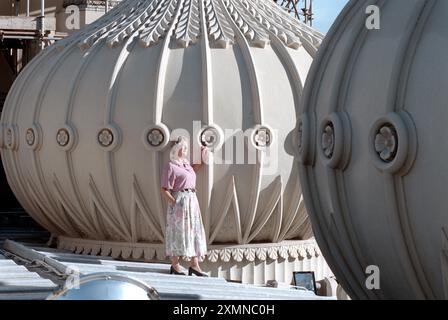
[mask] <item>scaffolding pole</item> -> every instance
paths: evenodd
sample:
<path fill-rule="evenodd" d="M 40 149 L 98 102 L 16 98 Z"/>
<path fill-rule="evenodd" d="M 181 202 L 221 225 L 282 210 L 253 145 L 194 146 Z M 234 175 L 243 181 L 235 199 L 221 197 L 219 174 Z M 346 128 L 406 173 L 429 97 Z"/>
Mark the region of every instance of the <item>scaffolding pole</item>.
<path fill-rule="evenodd" d="M 43 39 L 45 35 L 45 0 L 41 0 L 41 13 L 40 20 L 41 24 L 40 33 L 41 38 L 40 41 L 40 46 L 43 51 L 44 47 L 44 41 Z"/>
<path fill-rule="evenodd" d="M 314 18 L 313 7 L 313 0 L 272 0 L 280 6 L 287 12 L 293 16 L 297 19 L 311 26 L 312 26 Z"/>

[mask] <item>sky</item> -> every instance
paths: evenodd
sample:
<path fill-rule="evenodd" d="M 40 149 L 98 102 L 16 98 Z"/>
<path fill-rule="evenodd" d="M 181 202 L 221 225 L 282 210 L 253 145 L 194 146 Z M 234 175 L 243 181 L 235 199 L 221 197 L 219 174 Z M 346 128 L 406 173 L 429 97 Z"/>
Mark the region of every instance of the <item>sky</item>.
<path fill-rule="evenodd" d="M 313 22 L 313 27 L 320 31 L 320 32 L 327 33 L 327 32 L 336 18 L 337 16 L 349 0 L 313 0 L 313 10 L 315 19 Z"/>

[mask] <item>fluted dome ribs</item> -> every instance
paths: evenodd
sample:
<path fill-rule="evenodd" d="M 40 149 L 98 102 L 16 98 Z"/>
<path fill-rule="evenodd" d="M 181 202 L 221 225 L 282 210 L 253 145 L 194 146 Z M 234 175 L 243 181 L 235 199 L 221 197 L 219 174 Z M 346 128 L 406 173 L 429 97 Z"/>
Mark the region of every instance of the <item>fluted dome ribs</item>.
<path fill-rule="evenodd" d="M 79 48 L 84 49 L 90 48 L 93 44 L 101 39 L 105 38 L 108 46 L 113 47 L 120 44 L 129 37 L 137 37 L 141 46 L 148 47 L 157 43 L 162 38 L 166 36 L 171 25 L 175 22 L 175 26 L 172 37 L 178 47 L 186 48 L 197 43 L 201 33 L 201 19 L 205 19 L 207 28 L 206 33 L 210 40 L 210 46 L 216 48 L 225 48 L 234 43 L 235 35 L 231 25 L 230 17 L 252 46 L 263 48 L 270 43 L 271 36 L 277 36 L 287 47 L 298 49 L 304 40 L 316 49 L 324 36 L 319 33 L 307 27 L 281 11 L 276 5 L 256 0 L 154 0 L 150 1 L 134 0 L 128 0 L 134 3 L 125 6 L 121 5 L 114 8 L 114 12 L 98 20 L 70 40 L 57 44 L 62 47 L 73 41 L 78 41 Z M 203 17 L 201 6 L 205 8 Z"/>

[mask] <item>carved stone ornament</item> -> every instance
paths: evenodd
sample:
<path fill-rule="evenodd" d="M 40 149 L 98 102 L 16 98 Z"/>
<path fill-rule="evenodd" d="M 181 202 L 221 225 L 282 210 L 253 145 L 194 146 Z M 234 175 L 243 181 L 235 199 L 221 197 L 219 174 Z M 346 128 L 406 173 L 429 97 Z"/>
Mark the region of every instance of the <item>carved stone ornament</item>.
<path fill-rule="evenodd" d="M 375 149 L 381 159 L 386 162 L 390 162 L 395 158 L 398 147 L 398 138 L 397 133 L 394 127 L 390 125 L 385 125 L 380 128 L 375 138 Z"/>
<path fill-rule="evenodd" d="M 158 147 L 165 141 L 165 137 L 163 132 L 160 129 L 156 128 L 152 128 L 148 133 L 147 138 L 148 142 L 151 146 Z"/>
<path fill-rule="evenodd" d="M 224 141 L 224 135 L 222 129 L 215 125 L 211 125 L 202 129 L 199 135 L 199 141 L 201 145 L 207 148 L 212 151 L 217 151 L 222 145 Z"/>
<path fill-rule="evenodd" d="M 321 146 L 325 156 L 329 159 L 331 159 L 333 155 L 335 146 L 335 137 L 334 128 L 333 124 L 329 123 L 325 125 L 324 130 L 321 137 L 322 137 Z"/>
<path fill-rule="evenodd" d="M 6 129 L 5 140 L 5 144 L 9 149 L 13 148 L 14 140 L 14 133 L 12 128 L 10 127 Z"/>
<path fill-rule="evenodd" d="M 57 131 L 56 140 L 59 146 L 64 147 L 68 145 L 70 141 L 70 135 L 67 129 L 63 128 L 62 128 Z"/>
<path fill-rule="evenodd" d="M 30 128 L 28 128 L 26 132 L 26 136 L 25 138 L 28 145 L 30 146 L 34 145 L 34 144 L 36 140 L 36 135 L 34 129 Z"/>
<path fill-rule="evenodd" d="M 102 147 L 107 147 L 111 146 L 114 141 L 114 137 L 113 133 L 110 129 L 106 128 L 103 129 L 102 128 L 98 134 L 98 141 Z"/>

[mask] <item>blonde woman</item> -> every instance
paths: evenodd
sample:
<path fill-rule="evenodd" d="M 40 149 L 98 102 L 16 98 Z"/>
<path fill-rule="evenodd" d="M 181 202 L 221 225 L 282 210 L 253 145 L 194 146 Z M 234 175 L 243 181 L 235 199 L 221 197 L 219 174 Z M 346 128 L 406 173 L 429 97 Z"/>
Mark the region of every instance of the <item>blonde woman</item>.
<path fill-rule="evenodd" d="M 172 264 L 170 270 L 170 274 L 187 275 L 182 271 L 179 261 L 180 257 L 191 257 L 191 265 L 188 271 L 189 275 L 193 274 L 197 276 L 207 277 L 208 275 L 203 273 L 199 265 L 199 257 L 204 256 L 207 252 L 205 232 L 202 221 L 200 209 L 196 193 L 196 173 L 200 168 L 202 164 L 202 156 L 201 159 L 201 164 L 190 165 L 188 158 L 189 143 L 187 138 L 181 136 L 170 151 L 170 160 L 164 167 L 161 180 L 161 192 L 168 202 L 166 230 L 166 255 L 172 258 Z M 201 155 L 203 155 L 205 149 L 201 147 Z"/>

